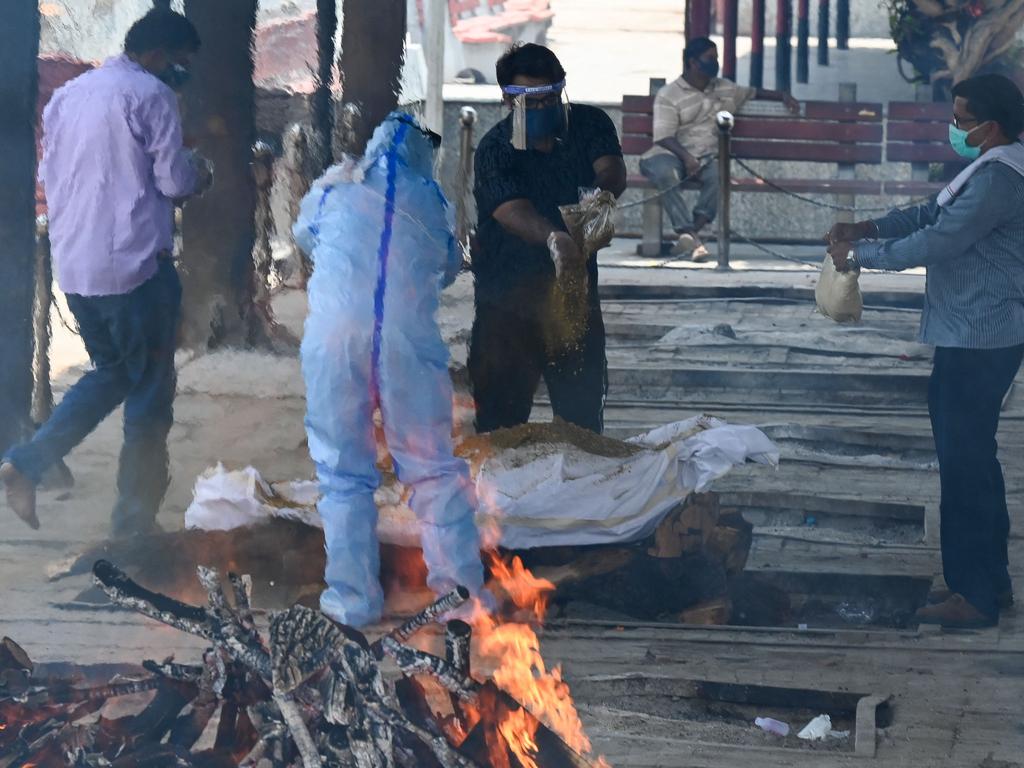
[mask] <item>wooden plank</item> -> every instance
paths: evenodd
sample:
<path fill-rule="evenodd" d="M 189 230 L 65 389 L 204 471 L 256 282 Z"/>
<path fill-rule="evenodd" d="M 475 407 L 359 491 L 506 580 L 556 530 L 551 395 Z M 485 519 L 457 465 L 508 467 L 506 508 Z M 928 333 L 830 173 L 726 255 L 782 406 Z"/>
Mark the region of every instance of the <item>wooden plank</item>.
<path fill-rule="evenodd" d="M 796 119 L 758 118 L 740 118 L 736 120 L 733 138 L 755 138 L 791 140 L 860 142 L 881 142 L 883 137 L 883 126 L 877 123 L 860 123 L 815 121 Z"/>
<path fill-rule="evenodd" d="M 918 180 L 900 181 L 884 181 L 883 190 L 886 195 L 906 195 L 915 197 L 919 197 L 939 192 L 945 186 L 945 182 L 922 181 Z"/>
<path fill-rule="evenodd" d="M 878 195 L 882 193 L 882 182 L 876 180 L 862 179 L 780 179 L 769 179 L 775 184 L 789 191 L 802 194 L 835 194 Z M 774 192 L 778 190 L 758 179 L 752 178 L 733 178 L 731 187 L 734 191 L 751 192 Z"/>
<path fill-rule="evenodd" d="M 889 142 L 912 141 L 919 141 L 938 142 L 944 144 L 948 142 L 948 124 L 936 122 L 895 122 L 889 119 L 887 139 Z"/>
<path fill-rule="evenodd" d="M 633 134 L 650 135 L 652 131 L 652 118 L 650 114 L 624 113 L 622 120 L 622 132 L 625 134 Z"/>
<path fill-rule="evenodd" d="M 743 159 L 762 159 L 819 162 L 878 164 L 882 162 L 881 145 L 863 145 L 813 144 L 797 142 L 749 140 L 740 139 L 733 142 L 732 147 L 733 156 Z"/>
<path fill-rule="evenodd" d="M 886 159 L 891 162 L 954 162 L 960 159 L 948 144 L 942 145 L 930 144 L 891 143 L 886 146 Z"/>
<path fill-rule="evenodd" d="M 623 113 L 633 113 L 653 115 L 653 105 L 654 97 L 649 95 L 623 95 L 622 107 Z"/>
<path fill-rule="evenodd" d="M 622 150 L 625 155 L 641 155 L 653 146 L 651 135 L 623 134 L 621 141 Z"/>
<path fill-rule="evenodd" d="M 924 122 L 939 121 L 945 123 L 951 122 L 952 116 L 952 108 L 948 102 L 891 102 L 888 106 L 888 119 L 893 120 L 913 121 Z"/>
<path fill-rule="evenodd" d="M 823 101 L 810 101 L 805 104 L 805 116 L 809 119 L 870 122 L 881 122 L 883 115 L 882 105 L 878 103 L 860 103 L 856 102 L 846 103 Z"/>

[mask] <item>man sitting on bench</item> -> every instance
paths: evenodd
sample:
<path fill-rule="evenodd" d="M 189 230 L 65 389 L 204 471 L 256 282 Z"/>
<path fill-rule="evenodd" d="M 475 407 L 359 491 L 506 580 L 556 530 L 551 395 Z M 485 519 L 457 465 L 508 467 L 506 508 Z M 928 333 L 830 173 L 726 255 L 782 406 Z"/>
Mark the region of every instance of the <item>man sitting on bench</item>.
<path fill-rule="evenodd" d="M 717 48 L 709 38 L 700 37 L 689 40 L 684 52 L 684 73 L 676 80 L 661 88 L 655 98 L 653 108 L 653 146 L 641 159 L 640 170 L 663 194 L 663 205 L 678 238 L 671 255 L 686 255 L 696 262 L 706 261 L 708 253 L 700 238 L 700 231 L 713 221 L 717 212 L 719 191 L 717 153 L 718 143 L 715 115 L 722 110 L 736 112 L 750 99 L 782 101 L 793 114 L 799 112 L 799 104 L 790 94 L 742 86 L 718 77 L 719 65 Z M 681 182 L 693 179 L 701 185 L 698 200 L 691 216 L 682 194 Z"/>

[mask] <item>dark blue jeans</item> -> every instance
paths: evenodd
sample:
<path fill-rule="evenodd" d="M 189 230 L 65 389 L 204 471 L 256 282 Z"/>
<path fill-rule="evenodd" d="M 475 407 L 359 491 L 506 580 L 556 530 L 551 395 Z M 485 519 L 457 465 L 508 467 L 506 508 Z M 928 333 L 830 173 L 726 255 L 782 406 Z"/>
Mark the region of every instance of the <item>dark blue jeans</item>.
<path fill-rule="evenodd" d="M 941 347 L 936 349 L 929 389 L 929 409 L 939 464 L 941 485 L 940 532 L 944 577 L 950 589 L 961 594 L 979 610 L 993 617 L 998 615 L 997 596 L 1011 587 L 1008 571 L 1007 546 L 1010 527 L 1003 475 L 997 456 L 996 438 L 1002 402 L 1022 362 L 1024 345 L 1010 348 L 979 350 Z"/>
<path fill-rule="evenodd" d="M 37 484 L 44 471 L 76 447 L 116 407 L 124 402 L 124 439 L 118 469 L 118 499 L 111 518 L 114 535 L 124 535 L 151 528 L 169 483 L 167 436 L 173 421 L 173 401 L 176 383 L 174 354 L 181 299 L 181 283 L 172 262 L 161 258 L 157 274 L 128 294 L 104 296 L 67 295 L 67 302 L 78 323 L 81 336 L 94 367 L 75 383 L 29 443 L 12 448 L 4 458 Z"/>

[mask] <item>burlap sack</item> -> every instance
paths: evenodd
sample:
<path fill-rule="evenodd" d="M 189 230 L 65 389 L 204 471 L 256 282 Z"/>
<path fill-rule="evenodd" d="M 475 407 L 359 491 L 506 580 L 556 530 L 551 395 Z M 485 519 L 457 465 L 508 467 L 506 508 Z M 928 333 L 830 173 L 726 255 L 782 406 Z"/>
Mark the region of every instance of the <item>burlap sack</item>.
<path fill-rule="evenodd" d="M 862 316 L 863 302 L 859 284 L 859 272 L 851 271 L 841 273 L 836 270 L 831 256 L 826 254 L 815 290 L 815 297 L 818 311 L 837 322 L 842 323 L 859 322 Z"/>

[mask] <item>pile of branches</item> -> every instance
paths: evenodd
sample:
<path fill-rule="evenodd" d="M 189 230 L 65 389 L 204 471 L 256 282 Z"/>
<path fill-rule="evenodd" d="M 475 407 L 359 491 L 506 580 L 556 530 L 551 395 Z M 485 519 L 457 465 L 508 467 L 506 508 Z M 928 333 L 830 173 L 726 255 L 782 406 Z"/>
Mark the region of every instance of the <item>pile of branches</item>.
<path fill-rule="evenodd" d="M 230 601 L 217 571 L 201 567 L 197 574 L 208 595 L 207 607 L 190 605 L 139 586 L 110 562 L 99 560 L 93 568 L 94 579 L 114 603 L 209 642 L 200 664 L 181 664 L 172 659 L 144 662 L 139 675 L 90 688 L 73 679 L 41 679 L 33 675 L 34 665 L 22 649 L 6 638 L 0 648 L 0 767 L 32 765 L 83 768 L 186 768 L 355 766 L 359 768 L 486 768 L 498 725 L 478 716 L 471 723 L 467 712 L 491 712 L 496 718 L 520 706 L 489 683 L 474 681 L 469 672 L 470 626 L 460 621 L 449 621 L 445 659 L 415 649 L 404 642 L 417 631 L 453 610 L 469 597 L 460 587 L 376 642 L 312 609 L 298 606 L 271 615 L 267 640 L 255 626 L 246 580 L 229 573 Z M 587 766 L 587 762 L 537 722 L 540 746 L 552 757 L 540 765 Z M 96 715 L 111 699 L 154 691 L 151 701 L 136 715 L 113 719 Z M 454 716 L 434 714 L 417 677 L 428 676 L 452 696 Z M 394 683 L 384 678 L 378 661 L 389 654 L 403 673 Z M 212 745 L 197 749 L 216 714 L 218 718 Z"/>

